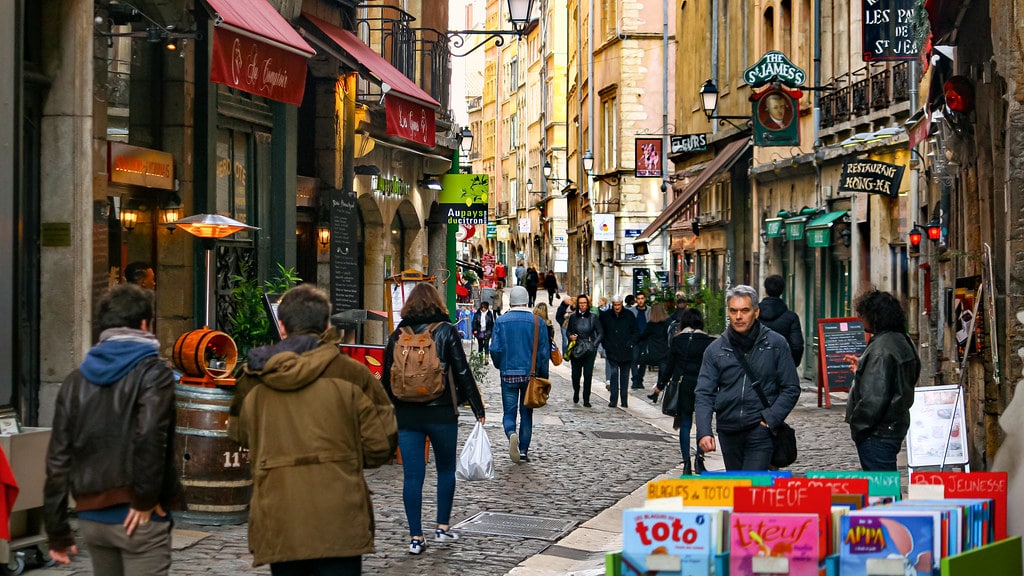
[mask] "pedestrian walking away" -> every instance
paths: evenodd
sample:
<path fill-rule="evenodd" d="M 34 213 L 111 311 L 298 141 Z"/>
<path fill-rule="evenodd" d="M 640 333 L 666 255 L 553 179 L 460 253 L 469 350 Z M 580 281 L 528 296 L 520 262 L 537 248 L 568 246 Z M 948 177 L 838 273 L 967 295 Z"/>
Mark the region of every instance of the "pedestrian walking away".
<path fill-rule="evenodd" d="M 528 295 L 524 287 L 518 286 L 510 289 L 509 302 L 510 309 L 496 321 L 491 346 L 491 361 L 499 371 L 502 396 L 503 428 L 508 441 L 509 458 L 516 463 L 530 461 L 529 451 L 532 440 L 533 409 L 523 405 L 531 372 L 542 378 L 548 378 L 551 343 L 549 326 L 527 307 Z M 536 351 L 536 367 L 531 363 Z"/>
<path fill-rule="evenodd" d="M 602 342 L 605 348 L 606 360 L 610 368 L 610 396 L 609 407 L 616 407 L 617 403 L 624 408 L 628 407 L 629 389 L 629 380 L 633 356 L 633 350 L 639 335 L 634 315 L 624 308 L 622 296 L 614 295 L 611 300 L 611 308 L 600 313 L 600 321 L 603 334 Z"/>
<path fill-rule="evenodd" d="M 666 365 L 667 378 L 666 383 L 670 380 L 679 386 L 677 412 L 673 419 L 673 427 L 679 430 L 679 446 L 684 465 L 683 475 L 688 475 L 692 473 L 701 474 L 704 470 L 704 453 L 700 446 L 696 446 L 692 467 L 690 459 L 690 439 L 695 403 L 695 391 L 705 351 L 715 339 L 704 332 L 704 321 L 702 313 L 697 308 L 687 308 L 680 314 L 678 322 L 678 331 L 673 335 Z M 656 388 L 651 397 L 656 402 L 661 388 Z"/>
<path fill-rule="evenodd" d="M 670 321 L 664 304 L 658 302 L 650 306 L 646 328 L 639 334 L 638 345 L 640 351 L 638 357 L 640 365 L 646 366 L 658 366 L 658 376 L 655 389 L 659 390 L 663 388 L 668 376 L 666 365 L 668 357 L 668 346 Z"/>
<path fill-rule="evenodd" d="M 799 366 L 803 358 L 804 340 L 799 317 L 796 313 L 789 309 L 781 298 L 785 285 L 783 277 L 779 275 L 769 275 L 764 282 L 766 296 L 759 304 L 760 313 L 759 321 L 785 338 L 789 346 L 795 366 Z"/>
<path fill-rule="evenodd" d="M 449 530 L 454 496 L 459 408 L 468 402 L 477 421 L 485 423 L 485 413 L 480 393 L 469 366 L 458 330 L 451 324 L 448 311 L 436 289 L 431 284 L 419 283 L 410 292 L 401 311 L 402 320 L 386 344 L 382 379 L 394 404 L 398 423 L 399 445 L 403 461 L 403 502 L 409 527 L 410 542 L 409 554 L 420 555 L 427 545 L 422 528 L 422 493 L 426 467 L 424 455 L 428 436 L 433 450 L 437 475 L 437 506 L 434 539 L 437 543 L 458 540 L 458 535 Z M 416 335 L 432 330 L 433 347 L 443 369 L 446 386 L 440 396 L 425 402 L 402 401 L 396 398 L 391 376 L 396 344 L 402 329 L 407 327 Z"/>
<path fill-rule="evenodd" d="M 916 348 L 905 330 L 906 318 L 899 300 L 890 293 L 871 290 L 859 296 L 854 303 L 854 310 L 871 338 L 860 357 L 851 354 L 844 357 L 856 375 L 849 394 L 845 419 L 850 426 L 852 439 L 855 443 L 862 469 L 866 471 L 897 471 L 897 457 L 910 425 L 910 410 L 915 398 L 914 390 L 920 374 L 921 364 Z"/>
<path fill-rule="evenodd" d="M 535 304 L 537 291 L 540 285 L 540 278 L 538 272 L 535 267 L 531 265 L 527 269 L 525 277 L 525 286 L 529 296 L 528 306 L 532 308 Z"/>
<path fill-rule="evenodd" d="M 489 302 L 483 301 L 473 317 L 472 324 L 472 332 L 478 343 L 478 349 L 486 358 L 489 354 L 489 347 L 495 321 L 495 315 L 493 311 L 489 309 Z"/>
<path fill-rule="evenodd" d="M 555 315 L 555 322 L 559 325 L 561 336 L 561 347 L 563 358 L 568 358 L 568 347 L 569 343 L 568 334 L 566 328 L 568 323 L 568 319 L 575 310 L 576 303 L 574 298 L 568 295 L 565 295 L 557 309 Z"/>
<path fill-rule="evenodd" d="M 283 293 L 277 311 L 281 342 L 251 350 L 236 389 L 232 409 L 238 421 L 228 428 L 233 438 L 250 451 L 253 479 L 249 524 L 249 546 L 255 566 L 269 563 L 273 576 L 318 573 L 360 575 L 362 555 L 374 552 L 373 506 L 363 475 L 363 470 L 382 466 L 393 456 L 397 442 L 397 427 L 392 403 L 372 373 L 363 365 L 338 351 L 339 335 L 329 322 L 331 306 L 327 294 L 305 283 Z"/>
<path fill-rule="evenodd" d="M 175 415 L 173 374 L 166 361 L 158 356 L 159 342 L 151 331 L 154 318 L 154 292 L 131 283 L 113 286 L 97 304 L 96 324 L 101 334 L 79 367 L 66 377 L 58 393 L 46 461 L 46 478 L 44 488 L 44 521 L 51 559 L 60 564 L 68 564 L 78 552 L 69 520 L 69 491 L 74 498 L 80 533 L 87 544 L 95 575 L 168 574 L 171 562 L 171 519 L 168 511 L 181 502 L 181 488 L 175 467 L 174 446 Z"/>
<path fill-rule="evenodd" d="M 548 297 L 548 306 L 553 305 L 553 301 L 559 298 L 557 278 L 552 270 L 549 270 L 544 278 L 543 284 Z"/>
<path fill-rule="evenodd" d="M 729 322 L 726 332 L 709 345 L 704 354 L 695 392 L 695 413 L 698 445 L 705 453 L 717 450 L 711 424 L 714 413 L 724 462 L 727 470 L 768 470 L 774 446 L 772 430 L 782 424 L 798 400 L 800 393 L 799 379 L 788 346 L 783 337 L 759 322 L 757 291 L 751 286 L 739 285 L 726 292 L 726 305 Z M 748 375 L 743 362 L 749 365 L 756 379 Z M 762 394 L 768 401 L 762 403 Z"/>
<path fill-rule="evenodd" d="M 642 292 L 635 295 L 635 305 L 629 308 L 631 312 L 635 315 L 638 331 L 641 335 L 645 332 L 648 321 L 649 310 L 646 304 L 646 294 Z M 632 389 L 644 389 L 643 380 L 646 373 L 646 364 L 642 363 L 639 356 L 640 352 L 640 348 L 634 348 L 631 368 L 632 374 Z"/>
<path fill-rule="evenodd" d="M 568 316 L 566 329 L 570 342 L 570 347 L 568 354 L 571 366 L 571 380 L 574 393 L 573 397 L 574 405 L 580 402 L 581 382 L 582 376 L 582 389 L 583 407 L 591 407 L 590 401 L 594 363 L 597 355 L 597 348 L 603 339 L 602 327 L 598 316 L 590 312 L 590 300 L 588 295 L 582 294 L 576 297 L 576 311 Z"/>
<path fill-rule="evenodd" d="M 524 264 L 523 260 L 519 260 L 516 269 L 515 268 L 516 285 L 525 287 L 525 282 L 527 270 Z"/>

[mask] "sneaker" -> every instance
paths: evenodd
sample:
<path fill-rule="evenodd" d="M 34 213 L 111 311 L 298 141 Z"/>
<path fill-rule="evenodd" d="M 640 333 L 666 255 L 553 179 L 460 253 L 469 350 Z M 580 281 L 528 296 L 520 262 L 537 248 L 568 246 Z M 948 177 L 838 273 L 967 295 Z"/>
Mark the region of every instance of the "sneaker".
<path fill-rule="evenodd" d="M 611 389 L 611 385 L 609 381 L 606 381 L 605 384 L 606 391 L 610 391 Z"/>
<path fill-rule="evenodd" d="M 425 540 L 411 539 L 409 547 L 409 553 L 413 555 L 418 555 L 422 553 L 426 548 L 426 544 Z"/>
<path fill-rule="evenodd" d="M 520 453 L 520 458 L 522 462 L 530 462 L 530 459 L 526 453 Z"/>
<path fill-rule="evenodd" d="M 435 541 L 440 542 L 453 541 L 459 539 L 459 534 L 443 529 L 439 528 L 435 530 Z"/>
<path fill-rule="evenodd" d="M 517 433 L 513 432 L 509 436 L 509 454 L 512 461 L 516 463 L 520 463 L 520 454 L 518 444 L 518 437 Z"/>

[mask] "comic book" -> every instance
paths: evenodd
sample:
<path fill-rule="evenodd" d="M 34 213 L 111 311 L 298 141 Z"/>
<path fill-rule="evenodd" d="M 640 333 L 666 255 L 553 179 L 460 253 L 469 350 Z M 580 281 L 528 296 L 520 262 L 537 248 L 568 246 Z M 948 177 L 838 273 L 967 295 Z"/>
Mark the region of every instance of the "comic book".
<path fill-rule="evenodd" d="M 910 576 L 931 576 L 933 568 L 937 565 L 934 515 L 926 513 L 918 515 L 889 515 L 881 511 L 873 511 L 869 509 L 853 511 L 842 517 L 840 525 L 843 536 L 840 551 L 840 573 L 846 576 L 864 576 L 868 574 L 904 574 Z"/>
<path fill-rule="evenodd" d="M 751 576 L 764 573 L 787 574 L 791 576 L 817 576 L 819 555 L 819 516 L 815 514 L 799 514 L 735 512 L 730 516 L 730 545 L 729 576 Z"/>
<path fill-rule="evenodd" d="M 623 547 L 621 561 L 621 573 L 625 576 L 638 576 L 656 572 L 660 575 L 683 576 L 707 576 L 713 573 L 713 556 L 721 546 L 719 542 L 721 515 L 706 511 L 629 509 L 623 512 Z"/>

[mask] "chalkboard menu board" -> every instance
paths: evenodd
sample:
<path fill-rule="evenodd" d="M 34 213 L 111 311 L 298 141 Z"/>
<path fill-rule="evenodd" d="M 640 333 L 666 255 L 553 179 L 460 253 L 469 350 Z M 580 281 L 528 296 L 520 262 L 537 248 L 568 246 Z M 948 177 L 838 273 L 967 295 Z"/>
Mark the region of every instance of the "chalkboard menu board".
<path fill-rule="evenodd" d="M 915 10 L 913 0 L 862 0 L 862 18 L 863 60 L 867 62 L 874 61 L 891 61 L 912 60 L 917 58 L 920 50 L 914 35 L 913 18 Z"/>
<path fill-rule="evenodd" d="M 360 273 L 358 264 L 357 241 L 358 214 L 355 193 L 336 189 L 330 192 L 331 203 L 330 218 L 331 239 L 330 244 L 330 296 L 334 312 L 361 308 L 360 297 Z"/>
<path fill-rule="evenodd" d="M 823 398 L 826 406 L 831 407 L 829 391 L 848 391 L 853 383 L 854 375 L 849 362 L 844 358 L 849 353 L 858 357 L 863 353 L 867 342 L 863 324 L 859 318 L 821 318 L 817 322 L 818 334 L 818 406 L 822 407 Z"/>

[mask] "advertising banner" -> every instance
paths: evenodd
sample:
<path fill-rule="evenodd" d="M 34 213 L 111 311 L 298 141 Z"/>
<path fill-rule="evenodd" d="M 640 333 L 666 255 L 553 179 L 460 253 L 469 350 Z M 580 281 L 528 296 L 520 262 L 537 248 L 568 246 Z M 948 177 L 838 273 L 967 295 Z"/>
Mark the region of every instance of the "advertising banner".
<path fill-rule="evenodd" d="M 650 177 L 662 178 L 664 175 L 664 170 L 662 164 L 662 154 L 663 142 L 661 138 L 636 138 L 635 143 L 635 176 L 639 178 Z"/>
<path fill-rule="evenodd" d="M 615 218 L 614 214 L 595 213 L 593 217 L 594 240 L 601 241 L 615 241 Z"/>
<path fill-rule="evenodd" d="M 861 192 L 878 194 L 892 198 L 897 197 L 899 188 L 905 167 L 878 161 L 853 159 L 845 161 L 839 183 L 839 192 Z"/>
<path fill-rule="evenodd" d="M 441 176 L 442 189 L 439 193 L 438 202 L 445 215 L 445 219 L 448 224 L 477 224 L 486 225 L 487 221 L 489 189 L 489 177 L 485 174 L 446 174 Z"/>

